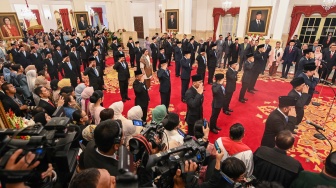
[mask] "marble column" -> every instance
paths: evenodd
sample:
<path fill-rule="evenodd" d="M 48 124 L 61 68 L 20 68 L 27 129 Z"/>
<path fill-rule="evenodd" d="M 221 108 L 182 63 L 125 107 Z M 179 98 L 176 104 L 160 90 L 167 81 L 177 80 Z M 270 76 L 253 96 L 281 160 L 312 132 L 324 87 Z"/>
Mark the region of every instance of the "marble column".
<path fill-rule="evenodd" d="M 275 24 L 274 29 L 273 39 L 275 39 L 280 40 L 282 37 L 284 27 L 286 20 L 287 19 L 291 19 L 287 17 L 287 13 L 290 0 L 281 0 L 278 7 L 278 11 L 275 21 L 276 19 L 276 23 L 273 24 Z"/>
<path fill-rule="evenodd" d="M 0 12 L 13 12 L 13 11 L 15 12 L 14 8 L 13 10 L 12 8 L 10 0 L 1 0 Z"/>
<path fill-rule="evenodd" d="M 247 18 L 248 20 L 247 15 L 248 9 L 250 2 L 250 0 L 241 0 L 240 5 L 240 9 L 238 23 L 239 23 L 237 29 L 237 37 L 239 37 L 243 38 L 245 36 L 246 28 Z"/>
<path fill-rule="evenodd" d="M 191 28 L 192 20 L 192 0 L 184 0 L 184 25 L 183 23 L 184 30 L 184 34 L 191 34 L 191 30 L 192 26 Z M 180 25 L 181 27 L 181 24 Z"/>

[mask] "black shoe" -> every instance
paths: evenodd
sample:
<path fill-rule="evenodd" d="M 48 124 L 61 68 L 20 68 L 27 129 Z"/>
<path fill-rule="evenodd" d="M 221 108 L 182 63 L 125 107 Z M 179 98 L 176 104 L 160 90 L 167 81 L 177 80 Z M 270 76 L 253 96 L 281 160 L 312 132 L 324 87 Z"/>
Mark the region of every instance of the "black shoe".
<path fill-rule="evenodd" d="M 127 100 L 131 100 L 128 96 L 126 99 Z"/>
<path fill-rule="evenodd" d="M 209 83 L 207 84 L 212 85 L 214 83 Z"/>
<path fill-rule="evenodd" d="M 242 99 L 239 99 L 239 102 L 244 103 L 246 103 L 246 101 Z"/>
<path fill-rule="evenodd" d="M 126 99 L 122 99 L 122 102 L 126 102 Z"/>
<path fill-rule="evenodd" d="M 232 115 L 231 114 L 229 111 L 225 111 L 224 114 L 228 115 Z"/>
<path fill-rule="evenodd" d="M 223 129 L 222 128 L 215 126 L 215 129 L 219 131 Z"/>
<path fill-rule="evenodd" d="M 233 110 L 231 109 L 229 109 L 226 111 L 233 112 Z"/>
<path fill-rule="evenodd" d="M 314 94 L 319 94 L 319 92 L 318 91 L 314 91 Z"/>
<path fill-rule="evenodd" d="M 183 101 L 181 102 L 186 103 L 186 100 L 184 99 L 181 100 Z"/>
<path fill-rule="evenodd" d="M 253 88 L 252 91 L 259 91 L 257 90 Z"/>
<path fill-rule="evenodd" d="M 209 130 L 215 134 L 218 134 L 218 131 L 215 129 L 214 129 Z"/>
<path fill-rule="evenodd" d="M 242 100 L 249 101 L 247 100 L 249 99 L 245 98 Z"/>
<path fill-rule="evenodd" d="M 255 94 L 252 90 L 248 90 L 247 92 L 252 93 L 250 94 Z"/>
<path fill-rule="evenodd" d="M 180 75 L 176 75 L 176 77 L 180 77 Z"/>

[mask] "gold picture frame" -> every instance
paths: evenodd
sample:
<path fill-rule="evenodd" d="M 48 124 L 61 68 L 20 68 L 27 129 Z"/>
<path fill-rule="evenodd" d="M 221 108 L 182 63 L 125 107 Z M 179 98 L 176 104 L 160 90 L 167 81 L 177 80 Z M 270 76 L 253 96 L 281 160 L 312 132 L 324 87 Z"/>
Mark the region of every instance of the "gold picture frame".
<path fill-rule="evenodd" d="M 166 30 L 169 31 L 173 31 L 178 32 L 179 30 L 179 9 L 166 9 L 165 12 L 165 16 Z"/>
<path fill-rule="evenodd" d="M 90 22 L 89 15 L 88 17 L 88 12 L 86 11 L 77 11 L 79 12 L 74 12 L 75 23 L 77 30 L 77 32 L 81 32 L 86 31 L 88 26 L 91 25 Z M 82 19 L 83 17 L 83 21 Z"/>
<path fill-rule="evenodd" d="M 1 12 L 0 15 L 0 38 L 4 40 L 13 39 L 19 39 L 23 38 L 23 34 L 22 29 L 21 29 L 19 20 L 16 13 L 14 12 Z"/>
<path fill-rule="evenodd" d="M 0 100 L 0 128 L 2 129 L 11 128 L 9 121 L 8 121 L 6 113 L 3 106 L 2 102 Z"/>
<path fill-rule="evenodd" d="M 246 34 L 252 34 L 267 35 L 270 21 L 271 18 L 272 8 L 271 6 L 268 6 L 264 7 L 249 7 L 248 10 L 248 20 L 246 30 Z"/>

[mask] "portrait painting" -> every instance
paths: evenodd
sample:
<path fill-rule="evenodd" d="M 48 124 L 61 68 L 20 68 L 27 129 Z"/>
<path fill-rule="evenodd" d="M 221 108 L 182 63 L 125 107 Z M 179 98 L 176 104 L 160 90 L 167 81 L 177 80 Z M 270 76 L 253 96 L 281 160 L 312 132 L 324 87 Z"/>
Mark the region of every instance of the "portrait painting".
<path fill-rule="evenodd" d="M 177 9 L 166 9 L 165 12 L 166 28 L 166 30 L 177 31 L 179 30 L 179 10 Z"/>
<path fill-rule="evenodd" d="M 5 40 L 8 39 L 18 39 L 23 38 L 23 33 L 16 13 L 11 13 L 0 13 L 0 37 Z"/>
<path fill-rule="evenodd" d="M 74 12 L 75 19 L 76 23 L 77 29 L 79 32 L 84 31 L 87 29 L 90 24 L 89 21 L 88 12 L 82 11 L 84 12 Z"/>
<path fill-rule="evenodd" d="M 271 16 L 272 7 L 249 7 L 248 14 L 248 18 L 246 34 L 252 34 L 267 35 L 269 24 Z"/>

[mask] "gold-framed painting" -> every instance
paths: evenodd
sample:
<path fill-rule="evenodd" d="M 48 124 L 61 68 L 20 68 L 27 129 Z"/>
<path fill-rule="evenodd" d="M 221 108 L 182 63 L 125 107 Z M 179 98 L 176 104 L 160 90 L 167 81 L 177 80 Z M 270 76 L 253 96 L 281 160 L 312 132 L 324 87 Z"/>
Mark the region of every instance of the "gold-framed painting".
<path fill-rule="evenodd" d="M 248 20 L 246 30 L 246 34 L 252 34 L 267 35 L 270 21 L 271 16 L 272 8 L 271 6 L 268 6 L 264 7 L 249 7 L 248 10 Z"/>
<path fill-rule="evenodd" d="M 6 113 L 3 106 L 2 102 L 0 100 L 0 128 L 2 129 L 11 128 L 9 121 L 8 121 Z"/>
<path fill-rule="evenodd" d="M 22 29 L 21 29 L 19 20 L 16 13 L 14 12 L 1 12 L 0 15 L 0 38 L 4 40 L 11 39 L 19 39 L 23 38 L 23 34 Z"/>
<path fill-rule="evenodd" d="M 178 32 L 179 30 L 179 10 L 177 9 L 166 9 L 165 12 L 166 28 L 167 32 L 168 30 L 170 31 L 174 31 Z"/>
<path fill-rule="evenodd" d="M 76 27 L 78 32 L 82 32 L 86 30 L 87 30 L 87 29 L 90 24 L 89 15 L 88 17 L 88 12 L 86 11 L 80 11 L 78 12 L 74 12 L 75 21 L 76 23 Z"/>

